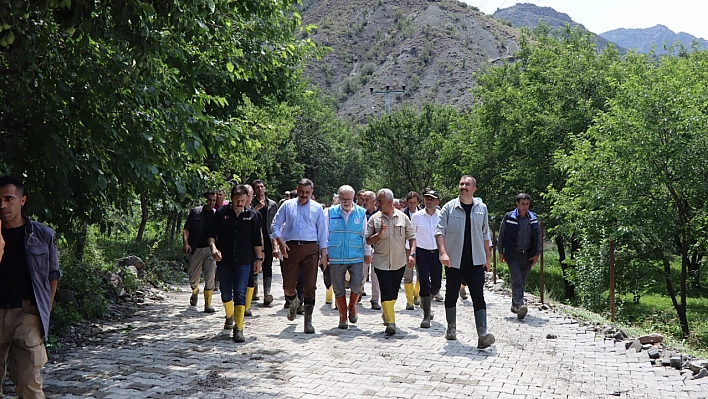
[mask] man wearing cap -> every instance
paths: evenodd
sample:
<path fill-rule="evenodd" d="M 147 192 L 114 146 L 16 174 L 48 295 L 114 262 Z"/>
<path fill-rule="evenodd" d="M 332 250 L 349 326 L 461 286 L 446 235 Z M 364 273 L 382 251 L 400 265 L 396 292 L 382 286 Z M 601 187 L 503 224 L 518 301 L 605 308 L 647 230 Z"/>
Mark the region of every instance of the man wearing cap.
<path fill-rule="evenodd" d="M 521 193 L 516 196 L 517 208 L 504 216 L 501 222 L 498 241 L 498 247 L 500 262 L 507 262 L 511 278 L 512 298 L 511 312 L 516 313 L 519 320 L 523 320 L 529 310 L 524 301 L 524 291 L 527 277 L 530 270 L 536 263 L 541 252 L 542 246 L 538 217 L 529 210 L 531 199 L 527 193 Z"/>
<path fill-rule="evenodd" d="M 445 204 L 441 209 L 435 235 L 441 263 L 446 266 L 446 286 L 445 307 L 447 324 L 446 339 L 456 340 L 456 303 L 458 299 L 461 281 L 464 274 L 469 286 L 478 337 L 478 348 L 483 349 L 492 345 L 495 341 L 494 335 L 487 332 L 486 304 L 483 290 L 485 278 L 485 271 L 489 271 L 491 255 L 488 237 L 489 230 L 487 206 L 483 203 L 475 200 L 476 180 L 471 176 L 465 175 L 461 177 L 458 187 L 459 196 Z"/>
<path fill-rule="evenodd" d="M 297 198 L 286 201 L 276 214 L 271 227 L 271 238 L 277 240 L 283 259 L 282 269 L 283 279 L 283 286 L 286 298 L 289 302 L 288 320 L 294 321 L 299 303 L 296 288 L 299 275 L 303 273 L 304 297 L 304 332 L 309 334 L 316 333 L 312 324 L 318 268 L 318 263 L 327 264 L 327 233 L 324 212 L 320 204 L 310 198 L 315 184 L 309 179 L 303 179 L 298 182 L 297 191 Z"/>
<path fill-rule="evenodd" d="M 416 267 L 418 271 L 418 280 L 420 283 L 420 295 L 421 307 L 423 310 L 423 320 L 420 325 L 421 328 L 429 328 L 432 317 L 431 308 L 431 296 L 440 291 L 442 276 L 442 266 L 440 262 L 435 235 L 435 230 L 437 226 L 440 212 L 437 208 L 439 204 L 439 192 L 429 189 L 424 192 L 423 196 L 424 208 L 415 212 L 412 217 L 411 222 L 415 233 L 417 250 Z"/>

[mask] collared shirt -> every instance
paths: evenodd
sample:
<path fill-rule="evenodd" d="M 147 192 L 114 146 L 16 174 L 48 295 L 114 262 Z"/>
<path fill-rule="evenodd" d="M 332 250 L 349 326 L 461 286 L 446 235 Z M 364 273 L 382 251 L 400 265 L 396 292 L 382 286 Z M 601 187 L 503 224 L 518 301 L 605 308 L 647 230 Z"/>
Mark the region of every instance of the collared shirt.
<path fill-rule="evenodd" d="M 466 217 L 465 210 L 462 208 L 459 197 L 450 201 L 443 206 L 440 213 L 438 222 L 434 236 L 443 235 L 446 250 L 450 260 L 450 266 L 458 269 L 460 268 L 463 249 Z M 487 262 L 485 243 L 489 236 L 488 212 L 485 204 L 475 199 L 470 214 L 471 232 L 472 260 L 474 265 L 483 265 Z"/>
<path fill-rule="evenodd" d="M 203 206 L 198 206 L 190 210 L 189 214 L 183 229 L 189 231 L 188 245 L 193 249 L 209 247 L 207 230 L 212 218 L 215 214 L 216 210 L 214 209 L 205 210 Z"/>
<path fill-rule="evenodd" d="M 273 221 L 271 228 L 271 239 L 281 238 L 286 242 L 292 240 L 317 242 L 320 249 L 327 248 L 327 227 L 322 206 L 314 200 L 310 200 L 304 205 L 300 205 L 298 198 L 294 198 L 286 201 L 278 210 Z"/>
<path fill-rule="evenodd" d="M 400 210 L 394 209 L 394 213 L 389 217 L 382 212 L 378 212 L 372 215 L 368 221 L 366 236 L 369 237 L 375 234 L 381 230 L 382 222 L 389 226 L 386 231 L 379 241 L 373 244 L 373 257 L 372 264 L 376 269 L 389 270 L 397 270 L 406 266 L 407 261 L 405 244 L 409 240 L 415 239 L 416 237 L 409 218 Z"/>
<path fill-rule="evenodd" d="M 416 238 L 416 247 L 428 250 L 436 250 L 437 246 L 435 238 L 435 232 L 439 218 L 440 211 L 436 209 L 432 215 L 428 214 L 426 209 L 424 208 L 417 211 L 412 215 L 411 222 Z"/>
<path fill-rule="evenodd" d="M 366 243 L 366 238 L 367 224 L 363 222 L 362 227 L 362 234 L 365 257 L 371 255 L 371 246 Z M 348 223 L 349 216 L 353 213 L 354 209 L 359 205 L 354 205 L 350 211 L 346 212 L 340 207 L 342 216 L 344 220 L 345 224 Z M 328 233 L 329 231 L 329 225 L 328 208 L 325 212 L 325 219 Z M 329 232 L 328 235 L 329 237 Z"/>
<path fill-rule="evenodd" d="M 241 265 L 253 263 L 254 253 L 254 247 L 262 246 L 260 219 L 257 212 L 249 208 L 245 208 L 237 215 L 231 206 L 220 208 L 217 212 L 209 227 L 208 233 L 208 237 L 215 239 L 216 248 L 221 252 L 222 260 L 217 264 L 230 265 Z"/>

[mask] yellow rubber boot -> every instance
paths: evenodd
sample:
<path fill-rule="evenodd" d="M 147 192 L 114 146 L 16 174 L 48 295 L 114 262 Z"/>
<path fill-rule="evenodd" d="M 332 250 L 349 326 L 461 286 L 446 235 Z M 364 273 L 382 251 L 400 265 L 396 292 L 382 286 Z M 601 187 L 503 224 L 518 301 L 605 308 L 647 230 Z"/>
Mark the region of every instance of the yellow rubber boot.
<path fill-rule="evenodd" d="M 232 301 L 227 301 L 229 302 L 224 302 L 223 304 L 225 311 L 226 321 L 224 327 L 224 329 L 232 329 L 234 325 L 234 302 Z"/>
<path fill-rule="evenodd" d="M 418 279 L 415 284 L 414 291 L 414 299 L 413 301 L 415 306 L 420 306 L 420 283 Z"/>
<path fill-rule="evenodd" d="M 244 322 L 245 310 L 246 310 L 244 305 L 237 305 L 235 307 L 234 320 L 235 324 L 234 329 L 233 340 L 238 343 L 245 342 L 245 337 L 243 333 Z"/>
<path fill-rule="evenodd" d="M 332 304 L 333 300 L 333 288 L 331 285 L 326 291 L 325 304 Z"/>
<path fill-rule="evenodd" d="M 206 290 L 205 288 L 204 293 L 204 299 L 205 303 L 204 310 L 205 313 L 215 313 L 215 309 L 211 306 L 213 290 Z"/>
<path fill-rule="evenodd" d="M 386 325 L 385 334 L 388 335 L 392 335 L 396 333 L 395 318 L 394 309 L 395 301 L 383 301 L 381 305 L 384 317 L 384 321 Z"/>
<path fill-rule="evenodd" d="M 193 288 L 192 289 L 192 293 L 190 297 L 190 306 L 195 306 L 197 305 L 199 290 L 198 286 Z"/>
<path fill-rule="evenodd" d="M 412 283 L 404 283 L 404 288 L 406 299 L 406 310 L 414 310 L 414 288 Z"/>
<path fill-rule="evenodd" d="M 245 300 L 245 316 L 252 316 L 252 313 L 250 309 L 253 295 L 254 291 L 254 287 L 247 287 L 246 291 Z"/>

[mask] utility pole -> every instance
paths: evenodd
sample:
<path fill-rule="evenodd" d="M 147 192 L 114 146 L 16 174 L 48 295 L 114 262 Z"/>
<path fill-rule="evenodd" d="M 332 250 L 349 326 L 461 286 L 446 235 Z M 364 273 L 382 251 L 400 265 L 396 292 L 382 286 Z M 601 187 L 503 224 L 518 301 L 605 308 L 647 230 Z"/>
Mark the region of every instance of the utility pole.
<path fill-rule="evenodd" d="M 378 94 L 385 95 L 385 105 L 387 113 L 390 113 L 391 109 L 391 103 L 390 98 L 391 94 L 397 94 L 404 93 L 405 91 L 405 85 L 403 85 L 401 90 L 391 90 L 389 85 L 385 87 L 387 88 L 383 91 L 374 91 L 374 87 L 370 87 L 370 92 L 373 96 L 373 94 Z"/>

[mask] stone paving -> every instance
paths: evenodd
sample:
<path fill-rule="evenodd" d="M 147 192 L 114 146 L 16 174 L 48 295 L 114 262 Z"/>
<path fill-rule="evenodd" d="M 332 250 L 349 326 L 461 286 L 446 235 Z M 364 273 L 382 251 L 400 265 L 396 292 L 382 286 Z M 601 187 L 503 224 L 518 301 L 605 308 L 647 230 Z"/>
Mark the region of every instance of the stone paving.
<path fill-rule="evenodd" d="M 493 292 L 486 292 L 490 331 L 496 335 L 496 344 L 486 350 L 478 350 L 471 301 L 458 302 L 458 341 L 445 341 L 444 305 L 433 302 L 434 319 L 430 329 L 419 329 L 422 310 L 406 311 L 403 291 L 396 305 L 397 335 L 385 337 L 380 312 L 369 309 L 366 296 L 359 307 L 359 322 L 348 330 L 337 329 L 337 311 L 324 303 L 324 286 L 320 283 L 313 325 L 318 331 L 312 335 L 303 334 L 303 315 L 290 323 L 285 316 L 279 268 L 274 266 L 274 294 L 279 295 L 271 307 L 253 307 L 254 316 L 245 320 L 246 343 L 236 345 L 223 327 L 223 308 L 210 316 L 188 306 L 189 286 L 178 286 L 167 294 L 167 300 L 144 306 L 127 321 L 106 326 L 96 341 L 70 352 L 54 354 L 43 372 L 47 397 L 52 398 L 321 398 L 572 398 L 708 398 L 708 379 L 689 380 L 677 370 L 652 366 L 645 352 L 625 351 L 623 343 L 615 344 L 563 315 L 533 307 L 523 323 L 509 312 L 510 298 Z M 556 334 L 558 339 L 546 339 L 548 334 Z"/>

